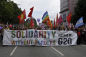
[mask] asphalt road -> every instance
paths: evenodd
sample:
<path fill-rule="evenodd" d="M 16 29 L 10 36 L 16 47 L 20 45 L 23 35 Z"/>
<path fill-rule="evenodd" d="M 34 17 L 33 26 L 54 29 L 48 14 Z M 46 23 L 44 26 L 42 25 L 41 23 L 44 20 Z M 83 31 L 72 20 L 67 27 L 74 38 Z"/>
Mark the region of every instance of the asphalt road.
<path fill-rule="evenodd" d="M 79 45 L 77 46 L 65 46 L 51 47 L 42 47 L 28 46 L 6 46 L 4 47 L 0 46 L 0 57 L 86 57 L 86 45 Z"/>

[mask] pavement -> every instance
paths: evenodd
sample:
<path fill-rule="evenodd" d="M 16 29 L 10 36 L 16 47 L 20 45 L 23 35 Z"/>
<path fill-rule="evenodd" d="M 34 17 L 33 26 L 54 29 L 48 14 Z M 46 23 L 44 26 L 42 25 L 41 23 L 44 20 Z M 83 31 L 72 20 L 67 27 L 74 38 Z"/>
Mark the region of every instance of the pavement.
<path fill-rule="evenodd" d="M 75 46 L 63 46 L 49 47 L 44 47 L 30 46 L 3 46 L 5 47 L 1 46 L 0 47 L 0 57 L 86 57 L 86 45 L 79 45 Z"/>

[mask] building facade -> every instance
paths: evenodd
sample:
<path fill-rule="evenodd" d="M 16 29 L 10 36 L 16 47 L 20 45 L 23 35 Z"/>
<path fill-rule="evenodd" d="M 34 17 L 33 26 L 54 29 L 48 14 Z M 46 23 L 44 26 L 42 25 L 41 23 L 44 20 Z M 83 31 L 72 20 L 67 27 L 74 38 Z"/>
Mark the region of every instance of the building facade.
<path fill-rule="evenodd" d="M 75 8 L 78 1 L 79 0 L 60 0 L 60 13 L 62 16 L 64 23 L 65 24 L 67 24 L 67 17 L 65 16 L 68 16 L 69 12 L 71 12 L 73 16 L 74 12 L 74 8 Z"/>
<path fill-rule="evenodd" d="M 69 3 L 69 11 L 73 14 L 74 14 L 74 10 L 78 1 L 79 0 L 69 0 L 68 5 Z"/>

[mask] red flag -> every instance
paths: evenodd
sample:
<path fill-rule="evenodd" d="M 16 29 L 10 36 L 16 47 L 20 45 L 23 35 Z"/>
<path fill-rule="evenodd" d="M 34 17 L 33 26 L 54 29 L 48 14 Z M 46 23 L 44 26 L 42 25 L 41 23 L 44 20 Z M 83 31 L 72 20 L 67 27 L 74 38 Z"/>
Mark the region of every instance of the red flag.
<path fill-rule="evenodd" d="M 34 26 L 34 22 L 32 18 L 31 17 L 30 23 L 30 27 L 33 28 Z"/>
<path fill-rule="evenodd" d="M 71 16 L 72 16 L 70 12 L 67 17 L 67 21 L 69 24 L 71 20 Z"/>
<path fill-rule="evenodd" d="M 26 13 L 25 8 L 23 12 L 24 16 L 24 19 L 26 19 Z"/>
<path fill-rule="evenodd" d="M 55 27 L 55 18 L 54 20 L 54 29 Z"/>
<path fill-rule="evenodd" d="M 71 18 L 72 14 L 70 12 L 67 17 L 68 26 L 69 24 L 70 26 Z"/>
<path fill-rule="evenodd" d="M 32 17 L 32 15 L 34 7 L 30 8 L 31 11 L 30 12 L 28 15 L 28 17 Z"/>
<path fill-rule="evenodd" d="M 24 19 L 26 19 L 26 15 L 25 8 L 21 15 L 18 16 L 19 22 L 19 24 L 24 23 Z"/>
<path fill-rule="evenodd" d="M 61 24 L 63 20 L 62 21 L 62 17 L 61 14 L 58 21 L 60 22 L 57 23 Z"/>
<path fill-rule="evenodd" d="M 56 20 L 56 28 L 58 25 L 58 15 L 57 13 Z"/>

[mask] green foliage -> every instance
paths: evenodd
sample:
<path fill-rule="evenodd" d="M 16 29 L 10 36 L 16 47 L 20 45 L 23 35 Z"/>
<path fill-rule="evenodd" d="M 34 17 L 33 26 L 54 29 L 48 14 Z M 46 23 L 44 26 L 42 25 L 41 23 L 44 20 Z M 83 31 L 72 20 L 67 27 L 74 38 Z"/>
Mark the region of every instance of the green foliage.
<path fill-rule="evenodd" d="M 85 24 L 86 22 L 86 0 L 78 0 L 77 6 L 75 8 L 75 13 L 72 17 L 72 18 L 71 22 L 75 24 L 76 24 L 77 20 L 81 17 L 85 18 L 83 19 Z"/>
<path fill-rule="evenodd" d="M 18 24 L 19 23 L 19 19 L 16 17 L 22 12 L 21 9 L 18 8 L 17 4 L 12 1 L 7 2 L 6 0 L 2 0 L 0 3 L 0 22 L 4 23 L 5 25 L 8 21 L 8 23 L 13 24 Z"/>

